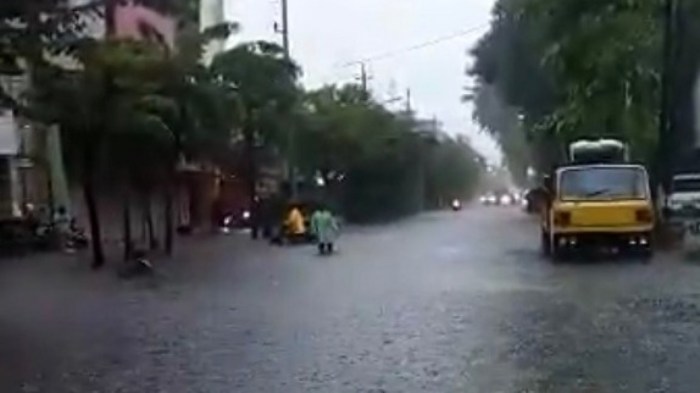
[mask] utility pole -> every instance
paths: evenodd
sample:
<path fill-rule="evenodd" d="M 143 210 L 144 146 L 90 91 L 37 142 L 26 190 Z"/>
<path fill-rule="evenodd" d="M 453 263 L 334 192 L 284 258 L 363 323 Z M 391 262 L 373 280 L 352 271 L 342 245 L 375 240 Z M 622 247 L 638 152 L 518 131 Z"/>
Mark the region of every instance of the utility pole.
<path fill-rule="evenodd" d="M 676 0 L 665 0 L 664 11 L 664 28 L 663 47 L 662 76 L 661 107 L 659 111 L 659 143 L 656 160 L 655 176 L 657 177 L 657 181 L 665 187 L 669 185 L 673 165 L 671 161 L 672 151 L 675 147 L 675 132 L 671 115 L 673 102 L 673 70 L 675 66 L 675 59 L 676 55 L 675 44 L 676 22 Z"/>
<path fill-rule="evenodd" d="M 296 137 L 293 123 L 287 123 L 291 125 L 287 134 L 288 151 L 287 164 L 287 177 L 290 187 L 290 191 L 292 199 L 296 199 L 298 196 L 298 186 L 296 176 Z M 289 33 L 289 25 L 288 0 L 281 0 L 282 16 L 282 30 L 283 46 L 285 58 L 286 61 L 291 61 Z"/>
<path fill-rule="evenodd" d="M 362 90 L 365 95 L 365 97 L 369 97 L 368 86 L 368 77 L 366 68 L 366 64 L 363 62 L 360 63 L 361 67 L 361 73 L 360 78 L 361 86 Z"/>
<path fill-rule="evenodd" d="M 290 58 L 290 54 L 289 31 L 288 6 L 288 0 L 281 0 L 282 14 L 282 26 L 283 46 L 285 54 L 286 59 L 289 60 Z"/>
<path fill-rule="evenodd" d="M 406 91 L 406 111 L 409 115 L 412 111 L 412 101 L 411 103 L 412 98 L 411 93 L 412 93 L 410 88 L 407 88 Z"/>

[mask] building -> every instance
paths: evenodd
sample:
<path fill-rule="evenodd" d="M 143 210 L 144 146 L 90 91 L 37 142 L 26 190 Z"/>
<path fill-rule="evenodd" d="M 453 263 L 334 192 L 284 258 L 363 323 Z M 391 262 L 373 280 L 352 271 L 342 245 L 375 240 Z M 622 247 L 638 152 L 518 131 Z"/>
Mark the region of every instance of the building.
<path fill-rule="evenodd" d="M 225 22 L 225 13 L 224 0 L 200 0 L 200 28 L 202 31 L 208 28 L 219 25 Z M 225 47 L 225 40 L 218 40 L 209 43 L 204 53 L 204 59 L 205 64 L 209 64 L 216 55 L 224 51 Z"/>
<path fill-rule="evenodd" d="M 61 151 L 60 135 L 57 128 L 38 124 L 18 116 L 12 110 L 0 109 L 0 224 L 21 217 L 25 212 L 27 206 L 48 207 L 47 212 L 58 206 L 69 207 L 68 189 L 65 185 L 65 175 Z M 20 101 L 29 83 L 26 75 L 1 75 L 0 80 L 3 90 L 16 100 Z"/>
<path fill-rule="evenodd" d="M 0 221 L 21 215 L 20 207 L 22 202 L 20 193 L 19 168 L 19 132 L 16 121 L 11 111 L 6 111 L 0 115 Z"/>
<path fill-rule="evenodd" d="M 158 43 L 171 48 L 175 47 L 176 22 L 173 18 L 159 13 L 146 7 L 132 3 L 126 3 L 115 6 L 113 17 L 115 36 L 121 38 L 129 38 L 139 40 L 147 40 Z"/>

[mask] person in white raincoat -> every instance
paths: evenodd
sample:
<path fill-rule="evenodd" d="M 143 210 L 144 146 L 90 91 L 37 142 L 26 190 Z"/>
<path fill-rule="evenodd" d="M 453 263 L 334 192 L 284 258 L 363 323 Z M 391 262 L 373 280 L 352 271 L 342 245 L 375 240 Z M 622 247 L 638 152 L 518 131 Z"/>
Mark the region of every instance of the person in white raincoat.
<path fill-rule="evenodd" d="M 317 241 L 319 252 L 322 255 L 333 254 L 335 247 L 335 243 L 339 234 L 339 225 L 337 220 L 328 208 L 321 206 L 313 213 L 311 220 L 311 226 L 312 232 L 315 236 Z"/>

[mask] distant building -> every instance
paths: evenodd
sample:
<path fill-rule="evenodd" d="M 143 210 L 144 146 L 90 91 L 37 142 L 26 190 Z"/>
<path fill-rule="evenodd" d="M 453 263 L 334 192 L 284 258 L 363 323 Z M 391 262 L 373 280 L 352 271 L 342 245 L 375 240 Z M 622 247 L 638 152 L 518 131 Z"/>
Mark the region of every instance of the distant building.
<path fill-rule="evenodd" d="M 414 121 L 414 128 L 417 132 L 422 133 L 427 133 L 438 134 L 442 129 L 442 124 L 435 118 L 428 119 L 420 118 L 416 118 Z"/>
<path fill-rule="evenodd" d="M 200 0 L 200 29 L 204 30 L 211 27 L 219 25 L 225 22 L 225 13 L 224 0 Z M 215 56 L 225 50 L 225 40 L 218 40 L 210 43 L 205 50 L 204 59 L 205 64 L 209 64 Z"/>
<path fill-rule="evenodd" d="M 20 184 L 19 177 L 18 158 L 20 151 L 20 136 L 16 121 L 11 111 L 4 111 L 0 116 L 0 222 L 11 217 L 18 217 L 21 213 L 20 207 L 23 201 L 20 195 Z"/>
<path fill-rule="evenodd" d="M 156 42 L 168 47 L 173 48 L 175 44 L 176 27 L 176 22 L 173 18 L 159 13 L 146 7 L 132 3 L 127 3 L 122 5 L 117 5 L 114 11 L 114 33 L 116 37 L 124 38 L 141 39 Z"/>
<path fill-rule="evenodd" d="M 30 205 L 47 207 L 51 210 L 61 206 L 70 210 L 75 201 L 71 201 L 63 160 L 60 131 L 55 127 L 35 123 L 23 118 L 4 108 L 0 108 L 0 223 L 10 217 L 16 217 L 22 214 L 25 206 Z M 118 37 L 153 40 L 173 48 L 175 39 L 176 25 L 174 20 L 144 7 L 127 3 L 117 5 L 112 16 L 114 23 L 114 34 Z M 0 84 L 5 92 L 16 99 L 21 100 L 29 85 L 29 81 L 26 75 L 0 75 Z M 103 39 L 107 33 L 107 25 L 104 13 L 96 13 L 82 16 L 87 35 L 97 39 Z M 77 69 L 82 66 L 73 58 L 62 56 L 51 57 L 51 62 L 68 69 Z M 83 6 L 94 0 L 69 0 L 69 6 Z"/>

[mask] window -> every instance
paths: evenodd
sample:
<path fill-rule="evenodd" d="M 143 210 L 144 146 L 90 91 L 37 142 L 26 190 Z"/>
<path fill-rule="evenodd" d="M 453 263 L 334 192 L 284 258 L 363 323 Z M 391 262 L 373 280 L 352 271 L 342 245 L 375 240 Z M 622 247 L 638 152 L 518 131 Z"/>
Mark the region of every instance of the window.
<path fill-rule="evenodd" d="M 595 168 L 584 168 L 567 170 L 562 173 L 560 179 L 560 189 L 559 193 L 562 200 L 602 200 L 627 199 L 631 198 L 638 199 L 644 199 L 648 197 L 647 175 L 641 168 L 625 167 L 597 167 Z"/>
<path fill-rule="evenodd" d="M 678 179 L 673 181 L 673 192 L 700 192 L 700 178 L 696 179 L 681 179 L 683 180 Z"/>

